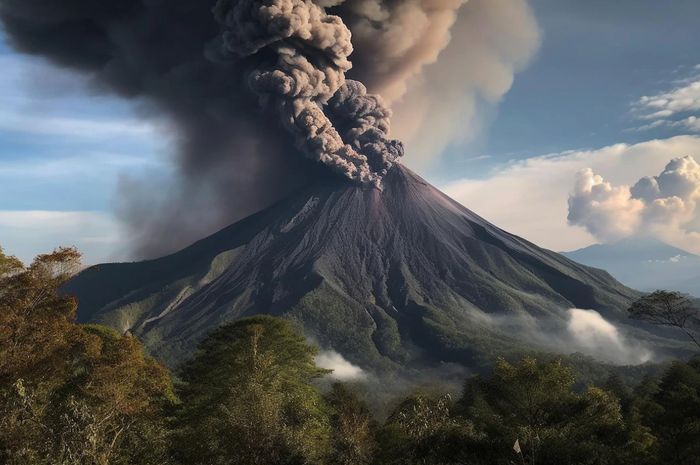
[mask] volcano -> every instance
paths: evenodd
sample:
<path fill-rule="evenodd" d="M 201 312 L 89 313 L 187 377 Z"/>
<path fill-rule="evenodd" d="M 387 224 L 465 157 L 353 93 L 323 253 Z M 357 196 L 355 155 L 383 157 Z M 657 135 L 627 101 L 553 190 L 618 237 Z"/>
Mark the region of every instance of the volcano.
<path fill-rule="evenodd" d="M 386 176 L 381 190 L 332 177 L 316 182 L 273 206 L 236 223 L 172 255 L 144 262 L 103 264 L 86 269 L 66 285 L 66 291 L 79 298 L 78 320 L 106 324 L 139 337 L 153 355 L 173 365 L 194 351 L 198 342 L 212 329 L 234 319 L 262 313 L 283 316 L 293 320 L 322 347 L 331 348 L 360 366 L 381 367 L 454 361 L 466 365 L 514 347 L 531 344 L 524 338 L 493 323 L 505 319 L 565 321 L 567 308 L 594 309 L 610 321 L 626 321 L 626 307 L 639 294 L 621 284 L 604 271 L 590 268 L 501 230 L 440 192 L 407 168 L 397 164 Z"/>

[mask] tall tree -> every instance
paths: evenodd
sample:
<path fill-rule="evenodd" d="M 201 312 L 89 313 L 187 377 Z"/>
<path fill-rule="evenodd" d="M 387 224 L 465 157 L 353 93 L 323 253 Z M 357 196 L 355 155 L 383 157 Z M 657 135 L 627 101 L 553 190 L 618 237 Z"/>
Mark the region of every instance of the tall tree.
<path fill-rule="evenodd" d="M 688 363 L 674 362 L 662 377 L 656 389 L 651 391 L 643 413 L 647 424 L 659 441 L 659 463 L 669 464 L 700 465 L 700 357 Z"/>
<path fill-rule="evenodd" d="M 276 465 L 281 464 L 321 464 L 328 454 L 330 435 L 328 414 L 322 397 L 311 382 L 328 372 L 315 366 L 316 350 L 284 320 L 267 316 L 258 316 L 237 321 L 219 328 L 203 342 L 194 358 L 185 365 L 181 373 L 182 384 L 179 389 L 181 405 L 177 413 L 178 430 L 175 443 L 175 452 L 182 462 L 192 465 L 207 464 Z"/>
<path fill-rule="evenodd" d="M 375 430 L 374 420 L 368 407 L 350 386 L 335 382 L 325 397 L 331 411 L 332 447 L 329 462 L 338 465 L 366 465 L 371 463 L 376 447 L 374 436 Z"/>
<path fill-rule="evenodd" d="M 657 325 L 675 328 L 682 332 L 700 349 L 700 309 L 692 303 L 687 296 L 679 292 L 674 292 L 658 290 L 635 301 L 628 310 L 631 318 Z"/>

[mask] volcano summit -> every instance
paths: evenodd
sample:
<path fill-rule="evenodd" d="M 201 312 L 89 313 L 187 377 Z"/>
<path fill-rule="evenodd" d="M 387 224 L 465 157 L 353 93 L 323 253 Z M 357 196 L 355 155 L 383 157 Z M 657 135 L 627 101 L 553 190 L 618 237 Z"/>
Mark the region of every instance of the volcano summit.
<path fill-rule="evenodd" d="M 285 316 L 295 321 L 323 347 L 332 347 L 354 363 L 375 368 L 447 361 L 468 365 L 496 351 L 506 352 L 516 344 L 534 344 L 518 331 L 503 330 L 502 321 L 531 322 L 548 321 L 564 323 L 569 308 L 594 309 L 611 322 L 626 320 L 625 308 L 638 294 L 620 284 L 604 271 L 586 267 L 495 227 L 456 202 L 401 165 L 396 165 L 385 177 L 382 190 L 333 176 L 316 182 L 279 203 L 230 226 L 174 254 L 159 259 L 136 263 L 104 264 L 86 269 L 69 283 L 66 290 L 79 298 L 79 321 L 104 323 L 140 337 L 152 353 L 173 365 L 191 353 L 207 332 L 232 319 L 263 313 Z"/>

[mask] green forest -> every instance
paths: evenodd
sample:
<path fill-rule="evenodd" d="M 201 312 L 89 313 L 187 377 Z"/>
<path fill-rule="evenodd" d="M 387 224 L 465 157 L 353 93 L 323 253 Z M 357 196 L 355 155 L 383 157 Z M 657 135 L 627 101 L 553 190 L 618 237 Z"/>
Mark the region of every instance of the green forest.
<path fill-rule="evenodd" d="M 577 371 L 563 359 L 498 359 L 490 372 L 466 378 L 460 396 L 428 390 L 392 400 L 381 416 L 370 407 L 371 388 L 361 383 L 322 383 L 329 373 L 315 364 L 317 350 L 286 320 L 262 315 L 229 323 L 210 334 L 193 357 L 173 373 L 147 355 L 136 338 L 101 326 L 76 324 L 76 301 L 58 292 L 61 285 L 78 269 L 80 256 L 74 249 L 59 249 L 27 265 L 0 252 L 0 463 L 11 465 L 364 465 L 475 465 L 660 464 L 687 465 L 700 464 L 700 359 L 667 364 L 658 374 L 631 385 L 613 374 L 601 385 L 581 385 Z"/>

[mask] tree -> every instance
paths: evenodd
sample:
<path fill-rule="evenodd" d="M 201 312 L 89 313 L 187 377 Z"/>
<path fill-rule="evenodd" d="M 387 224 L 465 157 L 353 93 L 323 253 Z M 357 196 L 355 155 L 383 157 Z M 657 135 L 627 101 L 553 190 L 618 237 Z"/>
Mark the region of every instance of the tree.
<path fill-rule="evenodd" d="M 694 306 L 688 297 L 681 293 L 658 290 L 635 301 L 628 310 L 631 318 L 651 323 L 656 325 L 672 327 L 681 330 L 700 349 L 700 337 L 697 332 L 700 328 L 700 310 Z"/>
<path fill-rule="evenodd" d="M 510 461 L 531 464 L 607 464 L 618 463 L 617 449 L 628 442 L 618 400 L 610 393 L 598 388 L 590 387 L 580 394 L 574 390 L 575 377 L 572 370 L 559 362 L 540 363 L 532 358 L 525 358 L 515 365 L 500 359 L 490 377 L 476 377 L 467 381 L 464 395 L 459 404 L 461 414 L 473 422 L 478 433 L 482 434 L 482 450 L 478 455 L 487 463 L 506 463 Z M 517 439 L 521 454 L 513 449 Z"/>
<path fill-rule="evenodd" d="M 659 463 L 668 464 L 700 465 L 700 357 L 688 363 L 674 362 L 663 375 L 656 389 L 648 391 L 649 395 L 643 413 L 647 425 L 658 439 L 659 457 Z"/>
<path fill-rule="evenodd" d="M 618 450 L 619 463 L 640 465 L 655 464 L 656 447 L 658 442 L 650 427 L 644 423 L 644 416 L 649 414 L 654 409 L 650 407 L 650 402 L 646 398 L 657 391 L 656 385 L 650 376 L 646 378 L 634 389 L 624 383 L 621 377 L 616 374 L 611 374 L 603 386 L 604 390 L 616 396 L 620 404 L 624 423 L 625 433 L 629 440 L 625 447 Z"/>
<path fill-rule="evenodd" d="M 243 319 L 226 325 L 213 332 L 201 345 L 196 356 L 183 367 L 181 374 L 182 383 L 179 388 L 180 406 L 177 412 L 177 431 L 175 437 L 175 453 L 180 460 L 188 465 L 205 464 L 234 464 L 257 465 L 296 464 L 321 464 L 328 454 L 330 435 L 328 414 L 322 397 L 311 382 L 329 371 L 316 367 L 314 360 L 317 351 L 284 320 L 268 316 Z"/>
<path fill-rule="evenodd" d="M 472 424 L 467 421 L 459 421 L 452 414 L 453 401 L 450 395 L 442 395 L 418 393 L 400 402 L 391 414 L 378 436 L 380 447 L 378 462 L 383 465 L 417 465 L 468 464 L 478 463 L 473 461 L 476 457 L 475 434 Z"/>
<path fill-rule="evenodd" d="M 331 410 L 332 448 L 329 462 L 338 465 L 365 465 L 371 463 L 376 447 L 374 435 L 375 431 L 375 425 L 368 407 L 348 385 L 338 383 L 334 383 L 325 398 Z"/>
<path fill-rule="evenodd" d="M 141 346 L 134 338 L 124 337 L 100 326 L 83 326 L 75 323 L 76 302 L 58 291 L 59 287 L 79 266 L 79 253 L 74 249 L 57 249 L 53 254 L 39 255 L 29 267 L 24 267 L 18 260 L 0 253 L 0 462 L 9 464 L 58 465 L 164 464 L 167 442 L 163 411 L 174 399 L 168 371 L 145 355 Z"/>
<path fill-rule="evenodd" d="M 61 370 L 63 366 L 62 361 L 79 338 L 71 335 L 79 329 L 74 324 L 76 305 L 72 298 L 58 294 L 58 289 L 70 276 L 70 271 L 79 267 L 80 254 L 74 249 L 61 248 L 51 254 L 39 255 L 30 266 L 26 267 L 14 257 L 9 257 L 0 252 L 0 378 L 7 380 L 10 374 L 29 377 L 58 375 L 55 370 Z"/>

